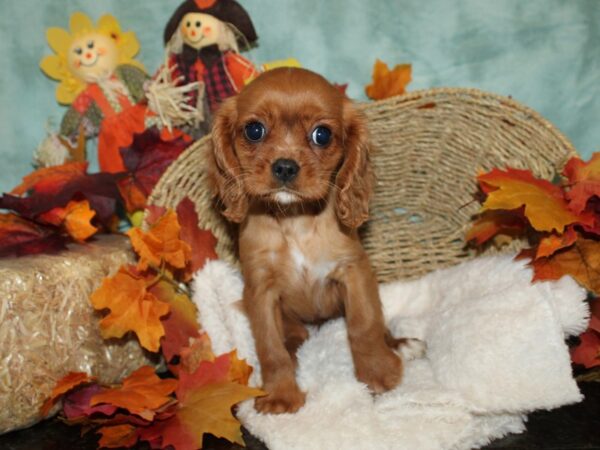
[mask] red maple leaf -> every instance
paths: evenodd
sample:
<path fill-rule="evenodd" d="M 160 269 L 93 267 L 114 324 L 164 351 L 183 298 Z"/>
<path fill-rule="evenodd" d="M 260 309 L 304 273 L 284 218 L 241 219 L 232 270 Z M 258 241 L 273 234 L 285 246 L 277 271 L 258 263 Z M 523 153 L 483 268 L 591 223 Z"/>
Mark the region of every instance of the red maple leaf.
<path fill-rule="evenodd" d="M 119 188 L 124 198 L 127 210 L 131 212 L 145 208 L 147 199 L 156 184 L 169 165 L 189 146 L 190 142 L 182 137 L 166 140 L 162 138 L 160 133 L 155 128 L 151 128 L 135 136 L 131 147 L 120 150 L 127 172 L 127 176 L 119 182 Z"/>
<path fill-rule="evenodd" d="M 217 242 L 215 237 L 210 230 L 200 229 L 198 225 L 198 216 L 195 209 L 194 203 L 186 196 L 179 204 L 176 210 L 179 223 L 181 227 L 180 235 L 181 239 L 191 247 L 191 259 L 186 268 L 184 280 L 189 280 L 194 273 L 202 268 L 208 260 L 219 259 L 215 249 Z"/>

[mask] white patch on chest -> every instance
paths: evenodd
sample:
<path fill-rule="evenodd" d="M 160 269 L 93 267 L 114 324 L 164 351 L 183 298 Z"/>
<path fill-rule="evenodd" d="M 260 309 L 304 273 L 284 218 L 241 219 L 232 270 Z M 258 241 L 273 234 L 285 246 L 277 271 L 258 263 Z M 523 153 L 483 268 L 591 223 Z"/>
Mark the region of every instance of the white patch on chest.
<path fill-rule="evenodd" d="M 334 269 L 337 263 L 333 261 L 322 260 L 314 261 L 309 260 L 303 252 L 296 246 L 292 245 L 290 248 L 291 252 L 291 256 L 297 271 L 300 273 L 306 273 L 309 277 L 315 281 L 324 281 L 327 277 Z"/>

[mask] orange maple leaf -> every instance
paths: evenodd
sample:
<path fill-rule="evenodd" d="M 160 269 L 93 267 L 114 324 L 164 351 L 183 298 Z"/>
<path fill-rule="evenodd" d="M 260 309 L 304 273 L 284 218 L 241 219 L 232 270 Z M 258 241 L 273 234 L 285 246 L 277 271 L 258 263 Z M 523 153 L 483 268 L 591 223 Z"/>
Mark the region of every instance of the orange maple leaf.
<path fill-rule="evenodd" d="M 591 197 L 596 196 L 600 197 L 600 153 L 595 153 L 587 164 L 577 157 L 571 158 L 564 168 L 563 173 L 569 179 L 570 185 L 569 189 L 565 195 L 570 201 L 570 206 L 573 211 L 578 214 L 585 210 L 588 201 Z"/>
<path fill-rule="evenodd" d="M 52 390 L 50 397 L 44 402 L 40 409 L 40 414 L 42 417 L 46 417 L 54 404 L 58 401 L 60 397 L 77 386 L 95 381 L 95 378 L 90 376 L 86 373 L 82 372 L 71 372 L 61 379 L 60 379 Z"/>
<path fill-rule="evenodd" d="M 188 373 L 193 373 L 202 361 L 207 361 L 211 362 L 215 360 L 215 356 L 212 350 L 210 339 L 207 333 L 203 333 L 196 338 L 192 338 L 189 346 L 185 347 L 181 350 L 181 368 Z"/>
<path fill-rule="evenodd" d="M 129 448 L 136 444 L 138 440 L 138 430 L 135 426 L 128 424 L 122 424 L 120 425 L 106 426 L 99 429 L 97 431 L 101 436 L 98 444 L 100 448 L 123 448 L 121 447 Z"/>
<path fill-rule="evenodd" d="M 487 197 L 481 208 L 482 212 L 489 210 L 512 210 L 524 207 L 524 213 L 533 228 L 539 231 L 556 231 L 561 234 L 566 226 L 581 221 L 582 217 L 574 214 L 569 208 L 561 189 L 548 181 L 535 178 L 530 171 L 513 169 L 504 170 L 494 169 L 488 173 L 478 176 L 478 181 L 496 189 L 489 192 Z"/>
<path fill-rule="evenodd" d="M 150 288 L 149 292 L 154 295 L 157 299 L 169 305 L 169 313 L 161 319 L 165 332 L 161 342 L 161 349 L 168 364 L 175 355 L 180 355 L 183 349 L 189 346 L 192 339 L 198 337 L 200 326 L 197 319 L 197 309 L 195 305 L 187 295 L 177 292 L 174 285 L 165 281 L 160 281 Z"/>
<path fill-rule="evenodd" d="M 178 450 L 201 448 L 204 433 L 208 433 L 243 445 L 240 424 L 231 412 L 231 407 L 243 400 L 263 395 L 263 391 L 245 386 L 236 381 L 246 381 L 250 369 L 242 367 L 247 363 L 238 359 L 235 351 L 220 356 L 212 361 L 202 361 L 193 373 L 188 373 L 181 369 L 179 383 L 176 393 L 179 403 L 175 414 L 163 421 L 159 421 L 140 431 L 141 439 L 153 442 L 160 441 L 162 447 L 172 446 Z"/>
<path fill-rule="evenodd" d="M 131 240 L 132 245 L 140 258 L 138 265 L 138 269 L 145 270 L 150 266 L 159 267 L 163 261 L 177 269 L 184 269 L 191 256 L 191 247 L 185 242 L 180 239 L 180 227 L 178 222 L 176 213 L 172 211 L 167 211 L 167 213 L 163 216 L 152 226 L 148 232 L 144 232 L 138 228 L 133 228 L 127 232 Z"/>
<path fill-rule="evenodd" d="M 88 164 L 87 162 L 70 162 L 61 165 L 44 168 L 39 169 L 24 177 L 21 184 L 14 188 L 11 193 L 15 195 L 22 195 L 31 190 L 41 193 L 51 194 L 58 191 L 69 182 L 75 179 L 83 176 L 86 172 Z"/>
<path fill-rule="evenodd" d="M 511 211 L 495 210 L 485 211 L 472 225 L 465 237 L 466 241 L 473 241 L 476 245 L 480 245 L 488 241 L 495 236 L 499 234 L 507 234 L 511 235 L 521 233 L 526 229 L 526 221 L 523 215 L 522 208 L 519 209 Z"/>
<path fill-rule="evenodd" d="M 572 226 L 568 226 L 562 235 L 558 235 L 555 233 L 550 234 L 541 238 L 536 253 L 535 258 L 548 257 L 552 255 L 557 251 L 570 246 L 577 240 L 578 236 L 576 232 Z"/>
<path fill-rule="evenodd" d="M 91 224 L 91 221 L 96 214 L 91 208 L 88 200 L 71 201 L 64 207 L 60 207 L 54 208 L 40 215 L 40 220 L 47 223 L 57 226 L 63 226 L 67 233 L 77 241 L 83 242 L 99 230 Z"/>
<path fill-rule="evenodd" d="M 178 383 L 176 379 L 161 379 L 155 374 L 155 369 L 149 366 L 143 366 L 124 379 L 121 387 L 110 389 L 93 396 L 90 402 L 91 406 L 102 404 L 109 404 L 117 407 L 126 409 L 131 413 L 135 414 L 149 421 L 153 420 L 157 410 L 174 401 L 171 395 L 177 387 Z"/>
<path fill-rule="evenodd" d="M 108 309 L 111 311 L 100 321 L 101 333 L 104 338 L 121 337 L 127 332 L 132 331 L 136 334 L 142 346 L 148 350 L 155 352 L 159 350 L 160 340 L 164 335 L 165 331 L 160 318 L 166 315 L 169 311 L 169 305 L 158 300 L 155 295 L 147 290 L 147 280 L 135 272 L 134 268 L 121 267 L 116 276 L 105 278 L 100 288 L 95 291 L 91 297 L 92 304 L 96 310 Z"/>
<path fill-rule="evenodd" d="M 534 280 L 539 280 L 558 279 L 565 275 L 570 275 L 581 284 L 589 290 L 597 294 L 600 293 L 600 241 L 582 238 L 580 235 L 573 245 L 563 250 L 555 252 L 552 256 L 545 258 L 537 258 L 532 263 L 534 270 Z"/>
<path fill-rule="evenodd" d="M 189 245 L 192 251 L 191 255 L 183 275 L 184 281 L 188 281 L 196 271 L 200 270 L 208 260 L 218 259 L 216 249 L 217 240 L 210 230 L 200 229 L 198 225 L 198 216 L 196 212 L 194 203 L 186 196 L 178 205 L 176 209 L 178 221 L 181 227 L 181 239 Z"/>
<path fill-rule="evenodd" d="M 412 68 L 410 64 L 406 64 L 396 65 L 391 71 L 388 67 L 387 64 L 377 59 L 373 67 L 372 83 L 365 88 L 366 93 L 368 97 L 374 100 L 379 100 L 398 95 L 404 94 L 406 86 L 410 83 Z"/>

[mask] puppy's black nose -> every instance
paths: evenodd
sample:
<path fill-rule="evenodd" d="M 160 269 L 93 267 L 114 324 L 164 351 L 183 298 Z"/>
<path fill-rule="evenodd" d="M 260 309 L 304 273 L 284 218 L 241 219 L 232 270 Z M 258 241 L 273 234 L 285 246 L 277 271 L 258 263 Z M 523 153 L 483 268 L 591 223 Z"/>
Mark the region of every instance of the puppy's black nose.
<path fill-rule="evenodd" d="M 275 178 L 281 182 L 286 183 L 291 181 L 296 178 L 300 169 L 298 165 L 294 160 L 288 159 L 277 159 L 272 165 L 272 172 Z"/>

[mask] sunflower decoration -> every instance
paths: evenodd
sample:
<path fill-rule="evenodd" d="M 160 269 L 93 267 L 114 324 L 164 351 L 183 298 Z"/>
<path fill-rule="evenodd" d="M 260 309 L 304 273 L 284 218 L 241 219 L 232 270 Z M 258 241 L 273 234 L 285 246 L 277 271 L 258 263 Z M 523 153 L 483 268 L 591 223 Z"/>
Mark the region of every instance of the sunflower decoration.
<path fill-rule="evenodd" d="M 144 71 L 143 65 L 134 59 L 140 48 L 139 42 L 132 31 L 122 32 L 121 27 L 116 18 L 108 14 L 101 17 L 96 26 L 88 16 L 80 12 L 75 12 L 70 19 L 70 31 L 57 27 L 49 28 L 47 32 L 47 39 L 50 47 L 56 54 L 45 56 L 40 63 L 41 70 L 51 78 L 60 82 L 56 90 L 56 98 L 59 103 L 65 105 L 71 105 L 88 84 L 97 82 L 110 77 L 118 66 L 125 65 L 135 66 Z"/>

